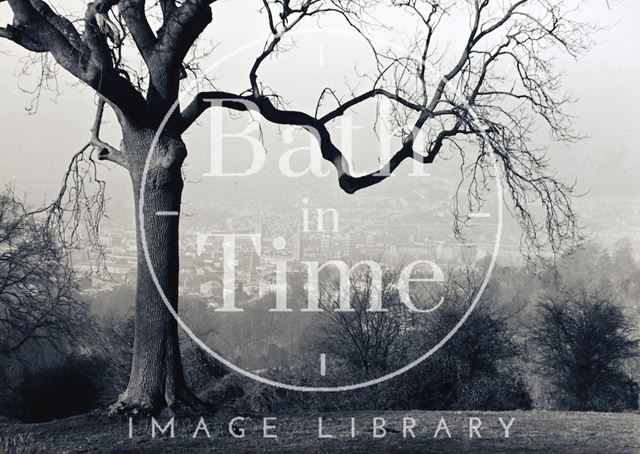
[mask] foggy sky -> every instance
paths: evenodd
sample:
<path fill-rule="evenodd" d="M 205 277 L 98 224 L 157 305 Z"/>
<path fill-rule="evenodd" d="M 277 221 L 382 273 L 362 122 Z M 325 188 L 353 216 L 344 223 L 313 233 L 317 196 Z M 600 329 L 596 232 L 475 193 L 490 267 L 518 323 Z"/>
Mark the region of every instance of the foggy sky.
<path fill-rule="evenodd" d="M 587 55 L 575 61 L 563 56 L 558 62 L 566 74 L 565 86 L 579 101 L 569 109 L 576 117 L 577 129 L 590 137 L 576 144 L 553 144 L 550 150 L 552 162 L 560 174 L 570 181 L 577 180 L 581 190 L 593 190 L 596 195 L 627 196 L 640 202 L 640 188 L 635 181 L 640 162 L 637 148 L 640 141 L 640 121 L 636 110 L 640 103 L 640 91 L 637 80 L 640 73 L 640 3 L 630 0 L 616 2 L 612 10 L 607 9 L 604 1 L 591 0 L 583 11 L 584 17 L 610 27 L 596 37 L 599 44 Z M 87 142 L 93 117 L 93 95 L 89 88 L 78 86 L 68 76 L 59 77 L 60 96 L 55 96 L 50 91 L 43 94 L 36 115 L 28 115 L 25 111 L 33 96 L 20 89 L 34 87 L 34 76 L 19 75 L 24 51 L 4 39 L 0 43 L 0 89 L 3 95 L 0 125 L 0 183 L 13 183 L 19 193 L 27 193 L 32 203 L 38 203 L 55 192 L 71 155 Z M 319 93 L 315 87 L 330 85 L 339 87 L 345 76 L 337 73 L 327 81 L 309 62 L 317 57 L 311 52 L 305 53 L 304 48 L 280 55 L 277 60 L 266 62 L 260 76 L 274 87 L 282 87 L 286 98 L 296 106 L 314 101 Z M 209 59 L 209 63 L 244 44 L 264 36 L 264 18 L 255 13 L 260 3 L 222 1 L 214 4 L 214 21 L 206 35 L 220 45 Z M 220 67 L 214 75 L 221 88 L 227 89 L 226 83 L 238 82 L 241 87 L 249 86 L 245 80 L 247 72 L 239 62 Z M 128 191 L 128 178 L 124 170 L 107 165 L 102 175 L 110 184 L 109 194 L 116 198 Z M 329 46 L 334 45 L 335 62 L 350 63 L 356 58 L 348 52 L 339 53 L 340 37 Z M 3 2 L 0 6 L 0 22 L 7 22 L 10 18 L 8 5 Z M 106 125 L 107 137 L 117 145 L 119 139 L 112 125 Z M 203 158 L 192 153 L 188 159 L 192 168 Z M 83 3 L 65 1 L 73 9 L 80 9 Z M 314 86 L 313 90 L 305 90 L 306 82 Z M 255 53 L 246 52 L 245 58 L 255 57 Z M 329 191 L 337 190 L 334 180 Z M 300 44 L 307 44 L 302 37 Z"/>

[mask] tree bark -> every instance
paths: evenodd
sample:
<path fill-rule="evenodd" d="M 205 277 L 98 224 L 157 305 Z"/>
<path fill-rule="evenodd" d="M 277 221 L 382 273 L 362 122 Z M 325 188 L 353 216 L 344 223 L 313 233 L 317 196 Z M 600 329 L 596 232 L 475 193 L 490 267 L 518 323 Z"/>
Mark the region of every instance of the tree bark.
<path fill-rule="evenodd" d="M 135 331 L 131 371 L 128 386 L 111 410 L 116 413 L 145 413 L 156 414 L 167 406 L 172 412 L 181 412 L 188 409 L 202 411 L 207 409 L 188 389 L 185 381 L 179 347 L 177 322 L 167 308 L 153 280 L 142 244 L 142 234 L 146 239 L 150 261 L 158 281 L 172 307 L 178 311 L 179 253 L 179 216 L 158 216 L 157 212 L 180 212 L 181 197 L 183 186 L 181 166 L 186 154 L 186 148 L 180 137 L 161 136 L 151 156 L 146 181 L 142 181 L 145 162 L 151 146 L 155 131 L 123 124 L 123 148 L 127 157 L 135 201 L 135 215 L 137 231 L 137 283 L 135 307 Z M 140 196 L 142 183 L 145 187 L 143 214 L 144 225 L 142 230 L 140 223 Z"/>

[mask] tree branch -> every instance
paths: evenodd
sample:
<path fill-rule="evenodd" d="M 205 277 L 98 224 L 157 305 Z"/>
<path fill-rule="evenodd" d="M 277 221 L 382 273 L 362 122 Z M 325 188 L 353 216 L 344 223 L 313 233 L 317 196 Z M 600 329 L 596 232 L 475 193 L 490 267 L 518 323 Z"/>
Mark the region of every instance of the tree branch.
<path fill-rule="evenodd" d="M 142 97 L 129 81 L 117 73 L 107 52 L 104 38 L 99 36 L 99 32 L 95 19 L 95 7 L 90 3 L 87 8 L 85 33 L 82 37 L 69 20 L 57 14 L 42 0 L 7 0 L 14 14 L 13 24 L 0 30 L 0 35 L 33 52 L 49 52 L 60 66 L 101 94 L 117 110 L 136 120 L 143 121 L 147 113 L 146 105 Z"/>
<path fill-rule="evenodd" d="M 346 109 L 377 94 L 385 96 L 390 95 L 391 99 L 397 98 L 384 91 L 372 90 L 345 103 L 333 112 L 319 119 L 303 112 L 291 110 L 285 110 L 277 108 L 268 97 L 248 95 L 242 96 L 224 92 L 204 92 L 199 94 L 185 110 L 182 114 L 184 130 L 215 102 L 219 102 L 222 107 L 239 111 L 256 110 L 267 120 L 275 124 L 301 126 L 317 138 L 323 158 L 332 164 L 338 172 L 338 179 L 339 185 L 346 193 L 354 193 L 359 190 L 376 184 L 389 177 L 406 158 L 413 158 L 424 163 L 431 163 L 440 151 L 445 139 L 452 137 L 460 132 L 460 124 L 450 130 L 444 130 L 431 145 L 427 154 L 423 155 L 414 152 L 413 143 L 419 130 L 426 121 L 434 115 L 419 105 L 411 105 L 421 113 L 415 125 L 414 131 L 406 137 L 401 146 L 380 170 L 371 173 L 358 176 L 352 175 L 349 169 L 349 165 L 345 157 L 332 141 L 326 123 L 338 116 L 343 114 Z"/>
<path fill-rule="evenodd" d="M 128 163 L 123 153 L 119 150 L 100 139 L 100 132 L 104 110 L 105 102 L 103 98 L 99 97 L 97 107 L 94 123 L 91 129 L 91 137 L 90 144 L 99 151 L 97 156 L 99 160 L 106 160 L 118 164 L 124 168 L 128 168 Z"/>
<path fill-rule="evenodd" d="M 156 42 L 156 37 L 148 22 L 145 12 L 145 0 L 104 0 L 101 4 L 118 4 L 119 10 L 130 33 L 142 57 L 148 64 L 152 56 L 153 48 Z"/>

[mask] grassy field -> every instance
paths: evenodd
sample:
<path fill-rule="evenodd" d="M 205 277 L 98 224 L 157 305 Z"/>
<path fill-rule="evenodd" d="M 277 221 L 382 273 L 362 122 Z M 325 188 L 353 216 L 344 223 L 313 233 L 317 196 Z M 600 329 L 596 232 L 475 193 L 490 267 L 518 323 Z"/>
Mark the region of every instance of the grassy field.
<path fill-rule="evenodd" d="M 166 453 L 203 452 L 241 453 L 260 452 L 285 453 L 388 453 L 392 452 L 413 453 L 586 453 L 640 453 L 640 414 L 579 413 L 561 412 L 362 412 L 299 416 L 283 415 L 268 415 L 267 425 L 276 427 L 267 429 L 267 434 L 276 434 L 278 438 L 263 438 L 264 418 L 255 416 L 238 424 L 235 430 L 238 436 L 244 428 L 245 438 L 234 438 L 228 431 L 229 421 L 236 415 L 225 412 L 204 419 L 210 438 L 201 426 L 196 439 L 192 437 L 198 425 L 199 419 L 180 419 L 175 421 L 175 438 L 170 438 L 168 433 L 155 439 L 151 437 L 151 419 L 135 421 L 133 425 L 133 437 L 129 438 L 129 420 L 96 415 L 83 415 L 46 423 L 34 424 L 0 423 L 0 453 L 25 453 L 36 452 L 59 453 L 102 452 L 122 453 L 133 452 Z M 375 417 L 385 419 L 386 436 L 374 439 L 372 425 Z M 482 425 L 478 430 L 482 438 L 469 438 L 469 418 L 480 418 Z M 318 438 L 318 419 L 320 415 L 323 419 L 323 433 L 335 438 Z M 514 417 L 508 439 L 500 419 L 506 424 Z M 403 434 L 403 421 L 407 428 L 415 423 L 413 439 L 408 428 Z M 351 417 L 355 418 L 355 438 L 351 433 Z M 442 425 L 443 417 L 452 438 L 447 435 Z M 160 425 L 164 425 L 169 419 L 159 418 Z M 434 436 L 440 423 L 441 429 L 436 440 Z"/>

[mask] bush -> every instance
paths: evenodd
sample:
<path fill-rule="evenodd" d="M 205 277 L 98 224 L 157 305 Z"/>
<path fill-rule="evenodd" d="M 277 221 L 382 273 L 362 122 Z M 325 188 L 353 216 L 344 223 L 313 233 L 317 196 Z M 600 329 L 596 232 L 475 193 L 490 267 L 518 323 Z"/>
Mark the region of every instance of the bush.
<path fill-rule="evenodd" d="M 634 328 L 612 293 L 581 288 L 558 289 L 544 296 L 539 303 L 539 317 L 532 331 L 532 337 L 538 348 L 536 361 L 539 366 L 539 372 L 551 385 L 551 393 L 557 407 L 561 409 L 584 411 L 615 411 L 638 408 L 637 398 L 638 386 L 624 371 L 625 361 L 639 355 L 639 341 L 633 337 Z"/>
<path fill-rule="evenodd" d="M 438 410 L 498 410 L 531 409 L 532 401 L 527 384 L 523 376 L 521 356 L 525 349 L 516 342 L 505 317 L 491 307 L 492 299 L 486 298 L 472 313 L 456 334 L 432 356 L 403 375 L 376 385 L 346 393 L 296 393 L 242 380 L 234 382 L 244 391 L 238 402 L 252 411 L 330 411 L 375 409 L 380 410 L 415 409 Z M 319 341 L 310 343 L 310 348 L 320 344 L 318 351 L 327 351 L 327 339 L 332 339 L 331 345 L 344 347 L 343 356 L 334 351 L 331 372 L 326 378 L 340 384 L 357 383 L 385 375 L 411 362 L 445 337 L 465 314 L 478 287 L 473 269 L 463 276 L 453 275 L 452 284 L 443 289 L 446 302 L 436 311 L 423 318 L 407 318 L 400 312 L 389 311 L 376 317 L 359 317 L 359 310 L 367 315 L 368 300 L 363 295 L 350 317 L 332 318 L 316 335 Z M 303 365 L 297 368 L 270 369 L 268 377 L 283 382 L 314 386 L 315 369 L 307 371 Z M 371 332 L 385 334 L 380 337 L 393 337 L 379 342 L 365 343 Z M 347 336 L 348 332 L 363 333 L 363 341 Z M 355 350 L 365 351 L 355 355 L 348 353 Z M 361 345 L 367 345 L 369 349 L 357 349 Z"/>
<path fill-rule="evenodd" d="M 69 357 L 60 363 L 43 367 L 26 373 L 21 382 L 15 390 L 17 415 L 22 420 L 28 422 L 42 422 L 84 413 L 102 406 L 107 401 L 113 400 L 115 396 L 108 395 L 108 388 L 102 378 L 108 367 L 107 361 L 97 356 L 74 355 Z"/>

